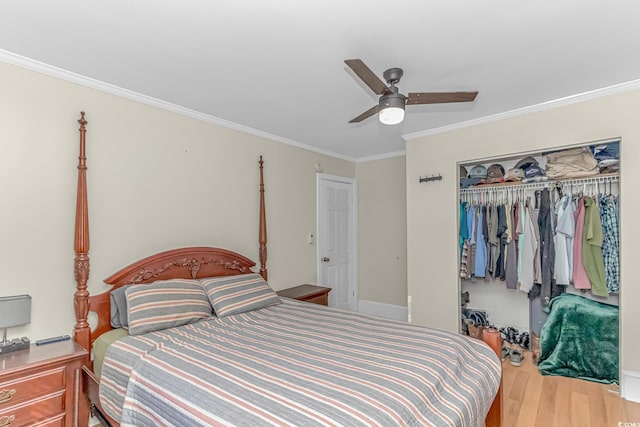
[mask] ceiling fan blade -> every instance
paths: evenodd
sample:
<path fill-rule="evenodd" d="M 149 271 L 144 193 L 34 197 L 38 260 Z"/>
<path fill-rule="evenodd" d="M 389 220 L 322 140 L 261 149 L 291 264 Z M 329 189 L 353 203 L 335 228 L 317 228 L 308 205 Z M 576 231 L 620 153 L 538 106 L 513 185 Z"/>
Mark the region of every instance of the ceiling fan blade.
<path fill-rule="evenodd" d="M 348 122 L 351 123 L 355 123 L 360 122 L 365 119 L 377 113 L 379 109 L 379 105 L 375 105 L 375 106 L 353 119 Z"/>
<path fill-rule="evenodd" d="M 469 102 L 474 101 L 478 93 L 477 91 L 473 92 L 446 92 L 424 93 L 409 93 L 407 99 L 406 105 L 425 104 L 447 103 L 462 102 Z"/>
<path fill-rule="evenodd" d="M 346 65 L 350 67 L 354 72 L 375 94 L 381 95 L 392 92 L 387 86 L 362 60 L 358 59 L 349 59 L 344 61 Z"/>

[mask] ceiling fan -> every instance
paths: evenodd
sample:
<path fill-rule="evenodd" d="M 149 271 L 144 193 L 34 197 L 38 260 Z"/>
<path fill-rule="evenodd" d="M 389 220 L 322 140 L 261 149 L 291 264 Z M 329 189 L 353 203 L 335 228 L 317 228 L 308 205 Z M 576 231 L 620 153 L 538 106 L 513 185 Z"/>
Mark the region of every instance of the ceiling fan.
<path fill-rule="evenodd" d="M 462 102 L 470 102 L 475 100 L 478 92 L 422 92 L 410 93 L 406 96 L 398 92 L 396 85 L 403 75 L 403 70 L 399 68 L 391 68 L 384 71 L 383 76 L 388 85 L 378 78 L 361 59 L 349 59 L 344 61 L 354 72 L 375 94 L 380 95 L 379 104 L 375 106 L 349 121 L 349 123 L 357 123 L 377 113 L 381 123 L 391 125 L 401 123 L 404 118 L 405 105 L 428 104 Z"/>

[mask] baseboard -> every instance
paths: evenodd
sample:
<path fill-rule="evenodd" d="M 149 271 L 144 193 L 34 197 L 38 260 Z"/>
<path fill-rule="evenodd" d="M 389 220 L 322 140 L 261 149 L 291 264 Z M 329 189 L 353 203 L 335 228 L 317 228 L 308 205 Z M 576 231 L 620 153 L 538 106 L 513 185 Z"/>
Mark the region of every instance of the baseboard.
<path fill-rule="evenodd" d="M 408 317 L 408 309 L 407 307 L 365 300 L 358 300 L 358 312 L 365 314 L 396 320 L 407 321 Z"/>
<path fill-rule="evenodd" d="M 622 387 L 621 392 L 621 396 L 626 399 L 630 401 L 636 402 L 640 402 L 640 372 L 629 371 L 627 370 L 623 370 L 622 375 L 622 379 L 621 383 Z"/>

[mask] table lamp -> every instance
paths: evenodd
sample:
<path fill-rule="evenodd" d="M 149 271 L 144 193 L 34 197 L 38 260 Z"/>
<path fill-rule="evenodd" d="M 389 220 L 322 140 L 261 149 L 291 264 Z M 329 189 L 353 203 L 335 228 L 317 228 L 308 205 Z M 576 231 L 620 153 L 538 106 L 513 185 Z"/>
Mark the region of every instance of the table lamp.
<path fill-rule="evenodd" d="M 0 328 L 3 328 L 3 338 L 0 344 L 0 355 L 11 352 L 28 348 L 31 342 L 26 337 L 18 338 L 8 341 L 7 338 L 7 328 L 30 324 L 31 314 L 31 296 L 27 295 L 18 295 L 16 296 L 0 297 Z"/>

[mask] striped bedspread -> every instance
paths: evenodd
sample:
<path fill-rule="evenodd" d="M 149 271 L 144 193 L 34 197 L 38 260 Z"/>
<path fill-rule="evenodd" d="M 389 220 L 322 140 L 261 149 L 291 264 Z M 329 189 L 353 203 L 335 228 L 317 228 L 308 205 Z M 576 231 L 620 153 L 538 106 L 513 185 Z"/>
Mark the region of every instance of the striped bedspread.
<path fill-rule="evenodd" d="M 285 299 L 282 304 L 223 318 L 215 318 L 188 325 L 121 339 L 108 348 L 101 375 L 100 400 L 106 412 L 124 426 L 360 426 L 482 426 L 500 382 L 500 362 L 489 347 L 479 341 L 446 332 Z"/>

